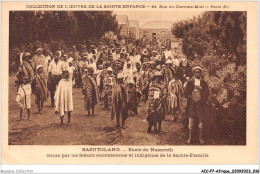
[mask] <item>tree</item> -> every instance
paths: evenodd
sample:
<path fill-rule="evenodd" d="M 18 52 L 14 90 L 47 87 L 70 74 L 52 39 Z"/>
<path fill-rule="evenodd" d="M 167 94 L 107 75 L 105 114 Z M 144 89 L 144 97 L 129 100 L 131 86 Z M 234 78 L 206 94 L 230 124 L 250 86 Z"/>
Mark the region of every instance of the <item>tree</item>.
<path fill-rule="evenodd" d="M 116 16 L 110 11 L 10 11 L 10 46 L 11 48 L 16 45 L 26 44 L 38 40 L 44 42 L 49 42 L 52 40 L 64 40 L 66 43 L 71 42 L 77 43 L 76 42 L 88 41 L 99 39 L 107 32 L 111 31 L 116 32 L 118 31 L 118 24 L 116 20 Z"/>
<path fill-rule="evenodd" d="M 171 30 L 172 34 L 177 38 L 183 38 L 185 34 L 188 30 L 193 28 L 193 23 L 195 19 L 196 21 L 196 18 L 192 19 L 194 20 L 189 20 L 179 21 L 173 24 L 173 26 Z"/>
<path fill-rule="evenodd" d="M 246 76 L 246 26 L 247 16 L 246 12 L 229 12 L 219 11 L 217 12 L 205 12 L 193 20 L 179 21 L 172 26 L 172 33 L 178 38 L 182 38 L 183 43 L 182 50 L 184 55 L 190 60 L 192 65 L 200 65 L 204 70 L 204 79 L 208 82 L 210 90 L 209 103 L 213 107 L 217 122 L 216 125 L 221 125 L 217 130 L 225 130 L 222 135 L 227 135 L 231 142 L 235 142 L 235 144 L 245 144 L 246 140 Z"/>

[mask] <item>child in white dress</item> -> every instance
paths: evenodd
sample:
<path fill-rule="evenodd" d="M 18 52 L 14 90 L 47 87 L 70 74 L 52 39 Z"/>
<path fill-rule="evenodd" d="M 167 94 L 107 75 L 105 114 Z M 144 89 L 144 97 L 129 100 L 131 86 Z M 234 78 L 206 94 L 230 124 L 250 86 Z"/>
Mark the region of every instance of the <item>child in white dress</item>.
<path fill-rule="evenodd" d="M 28 115 L 28 120 L 30 120 L 30 116 L 31 100 L 31 95 L 32 91 L 30 81 L 28 77 L 23 77 L 23 83 L 19 86 L 17 95 L 16 100 L 17 101 L 19 106 L 20 106 L 20 120 L 22 120 L 23 109 L 24 111 L 26 108 Z"/>

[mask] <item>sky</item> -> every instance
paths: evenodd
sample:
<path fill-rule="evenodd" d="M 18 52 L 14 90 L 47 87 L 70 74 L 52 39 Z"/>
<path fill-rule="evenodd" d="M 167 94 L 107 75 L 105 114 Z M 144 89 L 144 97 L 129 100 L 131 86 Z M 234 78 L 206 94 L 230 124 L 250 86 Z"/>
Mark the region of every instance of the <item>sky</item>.
<path fill-rule="evenodd" d="M 127 15 L 129 20 L 138 20 L 140 28 L 143 24 L 144 24 L 150 21 L 170 21 L 177 22 L 175 21 L 186 19 L 193 18 L 193 16 L 197 16 L 203 12 L 199 11 L 188 11 L 184 12 L 176 11 L 138 11 L 114 11 L 115 14 L 120 15 Z"/>

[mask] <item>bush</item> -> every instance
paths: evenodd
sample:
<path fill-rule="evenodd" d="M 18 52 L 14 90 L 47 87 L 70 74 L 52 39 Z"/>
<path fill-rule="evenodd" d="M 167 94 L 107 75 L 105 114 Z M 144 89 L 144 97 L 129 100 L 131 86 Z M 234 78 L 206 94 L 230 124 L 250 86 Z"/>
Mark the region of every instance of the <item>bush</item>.
<path fill-rule="evenodd" d="M 182 52 L 191 62 L 191 66 L 201 66 L 204 70 L 203 77 L 209 85 L 210 93 L 208 101 L 209 104 L 207 112 L 207 117 L 205 121 L 207 126 L 207 132 L 210 132 L 218 137 L 226 137 L 227 143 L 230 144 L 246 144 L 246 60 L 246 12 L 205 12 L 199 17 L 186 21 L 180 21 L 173 25 L 172 32 L 177 38 L 182 37 L 183 41 Z M 185 32 L 181 32 L 181 29 L 185 29 Z"/>

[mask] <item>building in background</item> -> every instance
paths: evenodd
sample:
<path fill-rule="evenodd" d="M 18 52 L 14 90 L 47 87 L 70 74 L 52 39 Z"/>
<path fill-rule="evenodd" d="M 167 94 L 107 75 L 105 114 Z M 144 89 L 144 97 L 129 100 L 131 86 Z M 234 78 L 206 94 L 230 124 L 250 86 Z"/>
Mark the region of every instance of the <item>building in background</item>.
<path fill-rule="evenodd" d="M 172 36 L 171 30 L 173 23 L 172 21 L 151 21 L 146 23 L 140 27 L 140 37 L 152 38 L 154 37 L 166 40 L 166 39 L 170 39 L 172 41 L 176 41 L 176 40 L 173 35 Z"/>
<path fill-rule="evenodd" d="M 119 35 L 121 37 L 128 37 L 129 35 L 129 23 L 128 16 L 126 15 L 117 15 L 117 19 L 119 27 L 120 28 L 121 28 Z"/>
<path fill-rule="evenodd" d="M 139 24 L 137 20 L 129 20 L 129 37 L 136 39 L 139 39 Z"/>

